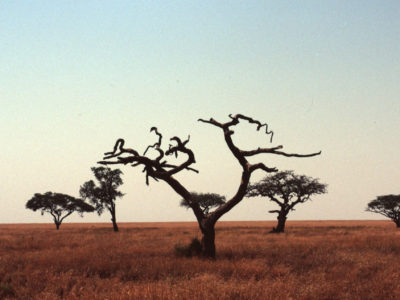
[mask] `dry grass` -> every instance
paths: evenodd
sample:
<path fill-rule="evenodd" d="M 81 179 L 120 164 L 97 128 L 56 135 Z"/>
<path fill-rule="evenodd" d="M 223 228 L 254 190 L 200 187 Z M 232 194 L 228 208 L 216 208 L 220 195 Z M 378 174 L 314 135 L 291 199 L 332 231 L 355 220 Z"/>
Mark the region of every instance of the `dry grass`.
<path fill-rule="evenodd" d="M 192 237 L 200 237 L 196 223 L 174 223 L 120 224 L 120 232 L 115 234 L 109 224 L 63 224 L 58 232 L 52 224 L 10 225 L 0 225 L 0 299 L 192 299 L 400 299 L 400 232 L 391 221 L 344 221 L 298 222 L 288 222 L 287 233 L 280 235 L 267 234 L 275 223 L 269 222 L 221 222 L 217 227 L 217 261 L 212 261 L 174 256 L 174 245 L 188 243 Z"/>

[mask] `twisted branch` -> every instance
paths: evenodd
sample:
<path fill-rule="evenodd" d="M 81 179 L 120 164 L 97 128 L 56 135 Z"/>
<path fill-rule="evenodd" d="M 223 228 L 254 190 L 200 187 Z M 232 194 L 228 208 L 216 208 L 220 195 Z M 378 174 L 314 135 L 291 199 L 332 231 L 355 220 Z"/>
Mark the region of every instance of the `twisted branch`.
<path fill-rule="evenodd" d="M 200 119 L 198 121 L 216 126 L 223 129 L 225 140 L 227 145 L 242 167 L 242 176 L 241 183 L 235 195 L 231 199 L 221 206 L 212 214 L 211 218 L 216 222 L 222 215 L 226 213 L 242 200 L 246 192 L 252 172 L 258 170 L 262 170 L 268 173 L 279 171 L 275 168 L 271 168 L 261 163 L 252 164 L 247 161 L 247 157 L 254 156 L 260 154 L 267 153 L 289 157 L 312 157 L 320 154 L 322 152 L 307 154 L 287 153 L 280 150 L 284 147 L 281 145 L 270 148 L 256 148 L 258 149 L 248 151 L 239 149 L 234 143 L 232 139 L 234 132 L 231 128 L 239 124 L 240 120 L 244 120 L 252 124 L 257 124 L 257 131 L 258 131 L 265 126 L 265 133 L 270 136 L 270 142 L 272 142 L 273 136 L 273 131 L 268 131 L 268 124 L 259 121 L 241 114 L 234 115 L 230 114 L 228 118 L 232 119 L 228 122 L 224 123 L 219 122 L 212 118 L 208 120 Z"/>
<path fill-rule="evenodd" d="M 250 123 L 257 125 L 257 132 L 263 127 L 267 127 L 265 132 L 267 135 L 271 135 L 270 141 L 271 143 L 274 135 L 273 131 L 268 131 L 268 123 L 262 123 L 259 121 L 247 116 L 240 114 L 236 114 L 234 117 L 232 114 L 228 114 L 232 121 L 224 123 L 218 122 L 212 118 L 208 120 L 198 119 L 198 121 L 216 126 L 224 129 L 225 135 L 231 135 L 234 133 L 229 127 L 237 125 L 240 121 L 240 119 L 248 121 Z M 321 151 L 315 153 L 307 154 L 288 153 L 281 151 L 277 151 L 284 147 L 280 145 L 275 147 L 269 148 L 258 148 L 254 150 L 244 151 L 246 150 L 241 150 L 236 147 L 240 153 L 240 157 L 246 157 L 264 153 L 268 153 L 290 157 L 310 157 L 320 155 Z"/>
<path fill-rule="evenodd" d="M 229 130 L 229 127 L 239 124 L 240 120 L 240 119 L 248 121 L 249 123 L 256 124 L 257 126 L 257 131 L 259 131 L 264 125 L 266 129 L 265 132 L 267 135 L 271 135 L 270 140 L 270 142 L 272 142 L 273 136 L 273 131 L 268 131 L 268 124 L 266 123 L 263 124 L 259 121 L 241 114 L 236 114 L 234 117 L 232 114 L 228 114 L 231 119 L 231 121 L 230 122 L 222 123 L 216 121 L 215 119 L 211 118 L 209 120 L 205 120 L 200 118 L 198 121 L 211 124 L 218 127 L 223 128 L 227 133 L 231 134 L 235 133 L 231 130 Z"/>
<path fill-rule="evenodd" d="M 123 148 L 123 147 L 125 143 L 124 139 L 121 138 L 117 140 L 114 146 L 114 147 L 113 151 L 104 153 L 104 155 L 105 155 L 103 159 L 108 159 L 114 157 L 116 157 L 124 153 L 129 153 L 135 156 L 139 156 L 138 152 L 136 150 L 128 148 Z M 119 150 L 119 152 L 116 151 Z"/>
<path fill-rule="evenodd" d="M 179 137 L 173 137 L 169 139 L 177 144 L 173 146 L 171 144 L 165 154 L 161 147 L 162 139 L 163 137 L 156 127 L 151 127 L 150 132 L 154 131 L 158 137 L 158 141 L 152 145 L 148 145 L 142 156 L 135 150 L 123 147 L 125 143 L 124 139 L 118 139 L 115 144 L 113 150 L 105 153 L 104 160 L 97 163 L 105 165 L 112 164 L 131 164 L 132 168 L 143 164 L 144 168 L 143 171 L 146 175 L 146 184 L 149 184 L 149 177 L 151 177 L 155 180 L 161 179 L 165 179 L 166 176 L 170 176 L 184 170 L 192 171 L 197 173 L 199 171 L 189 166 L 195 162 L 195 161 L 193 152 L 185 146 L 190 141 L 190 135 L 186 140 L 182 141 Z M 177 158 L 179 152 L 185 153 L 188 157 L 186 161 L 179 165 L 170 164 L 166 161 L 162 161 L 162 158 L 166 155 L 174 154 Z M 159 153 L 158 157 L 154 159 L 147 157 L 146 154 L 151 147 Z M 114 158 L 115 156 L 118 161 L 108 161 L 108 159 Z M 120 156 L 124 154 L 130 154 L 127 156 Z"/>
<path fill-rule="evenodd" d="M 159 139 L 155 144 L 151 145 L 148 146 L 144 152 L 143 155 L 145 155 L 149 148 L 153 148 L 159 151 L 160 153 L 160 149 L 162 140 L 162 134 L 158 132 L 158 131 L 157 127 L 152 127 L 150 130 L 150 132 L 155 131 L 155 134 L 158 135 Z M 163 151 L 162 154 L 163 156 Z M 160 154 L 161 156 L 161 153 Z"/>
<path fill-rule="evenodd" d="M 262 163 L 258 163 L 250 166 L 249 171 L 252 172 L 259 169 L 264 171 L 268 173 L 277 172 L 278 170 L 279 169 L 275 168 L 276 167 L 270 168 L 266 166 Z"/>
<path fill-rule="evenodd" d="M 237 114 L 234 116 L 233 117 L 231 113 L 229 116 L 232 120 L 236 122 L 237 121 L 238 123 L 240 118 L 241 119 L 248 121 L 250 123 L 257 124 L 257 131 L 258 131 L 263 127 L 265 126 L 266 128 L 265 132 L 267 135 L 271 135 L 270 140 L 271 143 L 273 138 L 274 132 L 272 131 L 268 131 L 268 124 L 266 123 L 262 124 L 260 121 L 252 119 L 252 118 L 241 114 Z"/>

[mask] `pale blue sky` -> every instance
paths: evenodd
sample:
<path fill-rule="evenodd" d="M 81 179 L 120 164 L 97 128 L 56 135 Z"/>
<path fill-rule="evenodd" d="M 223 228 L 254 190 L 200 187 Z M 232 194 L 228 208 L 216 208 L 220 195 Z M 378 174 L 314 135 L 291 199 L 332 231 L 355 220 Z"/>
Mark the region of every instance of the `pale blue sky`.
<path fill-rule="evenodd" d="M 4 1 L 0 2 L 0 133 L 1 147 L 0 222 L 47 222 L 51 219 L 25 209 L 25 203 L 37 192 L 54 191 L 78 196 L 79 186 L 91 177 L 90 167 L 102 158 L 102 153 L 111 150 L 117 137 L 125 138 L 128 146 L 143 151 L 155 138 L 149 132 L 150 126 L 157 126 L 166 137 L 191 135 L 190 145 L 195 152 L 200 174 L 183 174 L 179 176 L 189 190 L 233 195 L 240 177 L 240 169 L 227 150 L 219 130 L 196 119 L 213 117 L 223 122 L 229 113 L 243 113 L 268 123 L 275 134 L 273 144 L 283 144 L 288 152 L 306 153 L 322 150 L 322 156 L 315 158 L 299 159 L 265 156 L 258 158 L 269 165 L 317 177 L 329 185 L 329 193 L 297 209 L 289 219 L 370 219 L 378 217 L 364 211 L 366 204 L 377 195 L 393 193 L 400 194 L 400 133 L 400 3 L 396 1 L 98 1 Z M 195 220 L 191 212 L 179 207 L 179 197 L 166 184 L 153 182 L 146 188 L 141 170 L 123 166 L 125 196 L 117 205 L 118 221 L 162 221 Z M 249 199 L 244 201 L 222 219 L 227 220 L 270 220 L 276 217 L 266 212 L 274 206 L 265 200 Z M 237 141 L 244 148 L 269 145 L 266 137 L 254 133 L 249 125 L 237 130 Z M 83 219 L 71 217 L 65 221 L 109 221 L 107 214 L 100 218 L 88 215 Z M 261 179 L 262 172 L 253 178 Z"/>

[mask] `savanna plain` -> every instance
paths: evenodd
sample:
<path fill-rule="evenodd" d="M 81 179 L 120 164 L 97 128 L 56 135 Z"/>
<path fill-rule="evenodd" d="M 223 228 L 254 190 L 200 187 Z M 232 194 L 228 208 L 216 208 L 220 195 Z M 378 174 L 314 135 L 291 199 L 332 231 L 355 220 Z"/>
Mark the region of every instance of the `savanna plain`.
<path fill-rule="evenodd" d="M 268 234 L 276 222 L 218 222 L 216 228 L 217 260 L 178 256 L 175 248 L 190 243 L 192 237 L 202 237 L 195 223 L 120 223 L 120 232 L 114 234 L 111 224 L 63 224 L 58 232 L 53 224 L 22 224 L 14 225 L 0 224 L 0 299 L 400 299 L 400 232 L 391 221 L 288 221 L 285 234 Z"/>

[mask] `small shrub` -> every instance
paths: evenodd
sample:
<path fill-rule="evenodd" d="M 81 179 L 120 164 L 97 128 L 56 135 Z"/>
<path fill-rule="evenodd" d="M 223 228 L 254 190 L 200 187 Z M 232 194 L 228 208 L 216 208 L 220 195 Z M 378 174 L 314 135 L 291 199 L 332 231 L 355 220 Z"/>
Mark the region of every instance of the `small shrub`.
<path fill-rule="evenodd" d="M 15 296 L 15 293 L 13 289 L 9 284 L 3 284 L 5 283 L 1 284 L 0 285 L 0 297 L 1 299 L 7 297 L 11 297 Z"/>
<path fill-rule="evenodd" d="M 201 244 L 201 243 L 197 238 L 193 238 L 190 244 L 186 245 L 182 245 L 178 244 L 175 245 L 175 252 L 176 256 L 181 257 L 187 257 L 200 256 L 202 247 Z"/>

